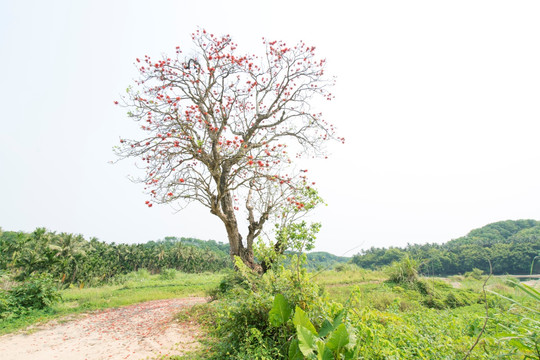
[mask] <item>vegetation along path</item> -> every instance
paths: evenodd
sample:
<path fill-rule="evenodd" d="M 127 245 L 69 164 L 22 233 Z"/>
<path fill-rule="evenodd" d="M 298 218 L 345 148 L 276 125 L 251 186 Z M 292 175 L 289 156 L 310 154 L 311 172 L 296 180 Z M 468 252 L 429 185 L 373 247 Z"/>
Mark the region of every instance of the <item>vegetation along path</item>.
<path fill-rule="evenodd" d="M 85 314 L 67 322 L 52 322 L 37 328 L 35 332 L 4 335 L 0 337 L 0 352 L 2 360 L 47 359 L 71 360 L 88 359 L 139 359 L 154 358 L 163 355 L 182 355 L 196 348 L 198 343 L 196 339 L 199 333 L 197 325 L 190 323 L 178 323 L 173 317 L 181 308 L 205 302 L 206 298 L 198 297 L 182 298 L 151 301 L 123 307 L 103 310 Z"/>

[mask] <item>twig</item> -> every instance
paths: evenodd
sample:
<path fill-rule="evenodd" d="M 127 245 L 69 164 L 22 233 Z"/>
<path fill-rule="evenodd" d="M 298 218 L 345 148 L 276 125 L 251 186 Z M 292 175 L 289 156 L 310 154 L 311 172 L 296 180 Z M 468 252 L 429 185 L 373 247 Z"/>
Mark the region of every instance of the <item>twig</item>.
<path fill-rule="evenodd" d="M 492 275 L 492 265 L 490 260 L 488 259 L 489 266 L 490 268 L 490 272 L 488 276 L 484 282 L 482 287 L 483 291 L 485 304 L 486 314 L 483 326 L 480 332 L 477 337 L 475 342 L 468 351 L 463 360 L 467 360 L 473 350 L 479 342 L 486 328 L 489 317 L 489 305 L 487 299 L 487 295 L 486 290 L 485 288 L 488 281 Z"/>

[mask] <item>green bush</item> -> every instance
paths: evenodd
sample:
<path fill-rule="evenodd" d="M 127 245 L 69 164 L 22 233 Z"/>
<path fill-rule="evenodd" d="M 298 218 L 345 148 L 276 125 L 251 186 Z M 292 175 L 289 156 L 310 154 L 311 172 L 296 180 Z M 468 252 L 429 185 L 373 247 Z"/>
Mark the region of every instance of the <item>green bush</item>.
<path fill-rule="evenodd" d="M 214 300 L 220 299 L 237 287 L 246 290 L 250 288 L 249 282 L 240 274 L 233 270 L 229 270 L 224 278 L 220 282 L 217 288 L 212 289 L 208 291 L 208 295 Z"/>
<path fill-rule="evenodd" d="M 274 267 L 262 276 L 255 275 L 240 261 L 236 263 L 238 271 L 225 278 L 214 295 L 221 299 L 213 304 L 215 315 L 212 333 L 216 341 L 213 358 L 218 359 L 277 359 L 286 357 L 289 346 L 289 339 L 294 336 L 295 332 L 292 326 L 278 328 L 273 326 L 269 326 L 270 319 L 269 314 L 273 306 L 275 294 L 280 294 L 289 306 L 301 308 L 313 315 L 318 320 L 324 312 L 323 306 L 325 302 L 318 286 L 309 280 L 309 273 L 300 264 L 306 261 L 304 256 L 294 254 L 287 267 L 279 266 Z"/>
<path fill-rule="evenodd" d="M 179 272 L 175 269 L 171 269 L 167 268 L 169 269 L 161 269 L 159 276 L 160 279 L 165 280 L 173 280 L 177 277 L 178 273 Z"/>
<path fill-rule="evenodd" d="M 468 272 L 464 272 L 466 273 L 464 274 L 465 278 L 472 278 L 477 280 L 481 280 L 483 276 L 484 272 L 483 270 L 477 268 L 473 268 L 473 270 Z"/>
<path fill-rule="evenodd" d="M 7 316 L 8 312 L 10 312 L 10 311 L 12 307 L 11 300 L 8 292 L 0 289 L 0 319 L 1 319 Z"/>
<path fill-rule="evenodd" d="M 151 274 L 150 273 L 147 268 L 141 268 L 136 271 L 137 272 L 131 273 L 135 278 L 140 279 L 149 279 Z"/>
<path fill-rule="evenodd" d="M 390 266 L 388 266 L 385 270 L 388 276 L 388 281 L 398 284 L 410 284 L 415 283 L 418 279 L 418 271 L 419 263 L 415 260 L 406 255 L 401 260 L 393 262 Z"/>
<path fill-rule="evenodd" d="M 43 309 L 51 306 L 55 302 L 61 299 L 57 286 L 51 276 L 44 274 L 39 274 L 37 275 L 32 275 L 24 282 L 12 288 L 9 292 L 12 306 L 27 309 Z"/>
<path fill-rule="evenodd" d="M 338 272 L 353 271 L 358 271 L 362 270 L 359 266 L 353 263 L 342 263 L 344 264 L 339 264 L 334 267 L 334 270 Z"/>

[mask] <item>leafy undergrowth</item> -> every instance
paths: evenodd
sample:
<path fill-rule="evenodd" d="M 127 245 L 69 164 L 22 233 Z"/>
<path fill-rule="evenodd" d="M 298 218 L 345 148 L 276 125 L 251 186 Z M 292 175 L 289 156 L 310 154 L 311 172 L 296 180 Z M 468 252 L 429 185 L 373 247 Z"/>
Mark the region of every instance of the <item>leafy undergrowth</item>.
<path fill-rule="evenodd" d="M 349 268 L 341 271 L 327 271 L 319 273 L 309 273 L 294 267 L 277 267 L 260 278 L 252 275 L 245 269 L 224 279 L 214 294 L 216 301 L 195 307 L 178 315 L 185 321 L 197 321 L 205 326 L 207 334 L 201 350 L 185 359 L 410 359 L 463 359 L 481 333 L 480 342 L 470 353 L 470 359 L 523 358 L 523 350 L 518 357 L 517 340 L 511 341 L 504 337 L 505 327 L 513 326 L 503 319 L 507 311 L 515 311 L 512 301 L 526 304 L 528 300 L 502 278 L 491 278 L 487 286 L 492 292 L 483 297 L 483 279 L 459 278 L 445 279 L 414 277 L 404 281 L 389 281 L 388 273 Z M 488 307 L 489 319 L 482 334 L 486 312 L 486 298 Z M 537 359 L 528 351 L 527 355 Z"/>
<path fill-rule="evenodd" d="M 488 294 L 484 296 L 482 287 L 485 277 L 422 278 L 412 272 L 407 276 L 392 277 L 389 271 L 403 271 L 398 267 L 384 271 L 372 272 L 349 266 L 333 271 L 309 272 L 301 267 L 302 257 L 295 257 L 287 267 L 276 266 L 260 278 L 238 263 L 239 272 L 196 274 L 185 274 L 167 271 L 160 275 L 151 275 L 143 270 L 118 279 L 116 284 L 94 288 L 72 288 L 61 291 L 62 300 L 48 307 L 31 309 L 22 314 L 4 318 L 0 324 L 0 333 L 6 333 L 37 322 L 72 313 L 120 306 L 151 300 L 211 294 L 215 301 L 183 310 L 177 317 L 182 322 L 198 322 L 207 330 L 199 351 L 184 357 L 174 356 L 165 359 L 296 359 L 462 359 L 481 333 L 484 323 L 487 299 L 489 319 L 478 344 L 471 353 L 470 359 L 519 358 L 540 358 L 533 353 L 539 341 L 534 332 L 539 333 L 537 308 L 539 301 L 532 300 L 513 283 L 503 278 L 491 278 L 487 286 Z"/>
<path fill-rule="evenodd" d="M 78 288 L 74 287 L 59 291 L 61 300 L 47 307 L 39 308 L 27 308 L 13 312 L 6 312 L 0 322 L 0 334 L 8 333 L 35 324 L 70 314 L 129 305 L 146 301 L 192 296 L 205 296 L 209 290 L 216 287 L 225 275 L 224 273 L 211 273 L 189 274 L 178 272 L 172 275 L 165 276 L 161 275 L 150 275 L 147 271 L 143 270 L 126 275 L 116 280 L 117 284 L 108 285 L 92 288 Z"/>

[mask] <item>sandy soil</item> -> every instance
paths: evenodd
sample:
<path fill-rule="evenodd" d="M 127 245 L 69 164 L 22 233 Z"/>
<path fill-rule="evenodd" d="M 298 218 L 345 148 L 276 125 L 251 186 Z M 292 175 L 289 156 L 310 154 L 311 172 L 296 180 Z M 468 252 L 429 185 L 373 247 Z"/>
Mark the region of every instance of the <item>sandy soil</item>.
<path fill-rule="evenodd" d="M 540 280 L 534 279 L 536 280 L 529 280 L 521 283 L 528 285 L 532 287 L 537 288 L 540 283 Z"/>
<path fill-rule="evenodd" d="M 81 315 L 67 321 L 63 320 L 45 324 L 29 332 L 4 335 L 0 337 L 0 359 L 5 360 L 56 360 L 141 359 L 150 359 L 164 355 L 181 355 L 193 350 L 199 346 L 197 339 L 200 333 L 197 325 L 192 323 L 178 323 L 173 317 L 181 308 L 205 302 L 206 298 L 192 297 L 187 298 L 160 300 L 147 302 L 119 308 L 100 311 Z"/>

